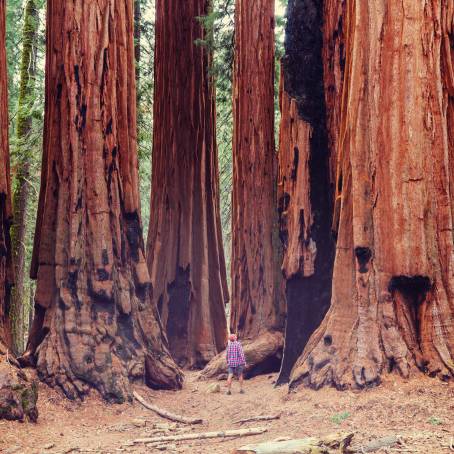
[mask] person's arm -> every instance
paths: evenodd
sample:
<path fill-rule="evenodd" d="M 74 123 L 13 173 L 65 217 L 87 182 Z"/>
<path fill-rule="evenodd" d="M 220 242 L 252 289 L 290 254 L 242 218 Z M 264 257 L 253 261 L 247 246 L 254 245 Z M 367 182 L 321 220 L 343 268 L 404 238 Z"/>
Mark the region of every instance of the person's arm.
<path fill-rule="evenodd" d="M 226 362 L 228 366 L 229 364 L 229 357 L 230 353 L 229 350 L 230 346 L 230 342 L 229 342 L 226 349 Z"/>

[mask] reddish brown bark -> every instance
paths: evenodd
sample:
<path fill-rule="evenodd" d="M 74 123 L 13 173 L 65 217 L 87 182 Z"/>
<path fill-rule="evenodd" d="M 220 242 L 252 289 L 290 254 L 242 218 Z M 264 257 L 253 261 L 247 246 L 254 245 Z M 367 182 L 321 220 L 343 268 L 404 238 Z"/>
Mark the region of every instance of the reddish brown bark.
<path fill-rule="evenodd" d="M 232 288 L 231 329 L 244 338 L 252 339 L 268 330 L 282 329 L 284 311 L 282 306 L 279 244 L 276 205 L 276 175 L 277 169 L 274 142 L 274 0 L 268 0 L 237 0 L 235 16 L 235 56 L 233 106 L 234 110 L 233 167 L 232 229 L 232 258 L 231 262 Z"/>
<path fill-rule="evenodd" d="M 10 298 L 10 292 L 13 281 L 13 274 L 10 233 L 10 228 L 12 216 L 11 191 L 8 134 L 8 102 L 7 79 L 7 67 L 5 41 L 5 0 L 1 0 L 0 3 L 0 343 L 4 343 L 9 346 L 11 342 L 11 337 L 10 322 L 8 317 Z"/>
<path fill-rule="evenodd" d="M 286 289 L 287 314 L 284 355 L 279 382 L 287 381 L 292 368 L 314 330 L 318 327 L 330 305 L 332 272 L 334 256 L 334 242 L 331 238 L 332 206 L 332 185 L 330 179 L 330 156 L 326 126 L 326 117 L 324 97 L 322 53 L 322 26 L 323 10 L 319 2 L 290 0 L 287 9 L 288 19 L 286 27 L 285 55 L 282 61 L 282 71 L 280 101 L 281 116 L 279 154 L 279 181 L 278 186 L 280 221 L 280 233 L 284 249 L 284 257 L 282 267 Z"/>
<path fill-rule="evenodd" d="M 156 7 L 155 88 L 151 213 L 148 241 L 148 262 L 153 288 L 153 300 L 159 307 L 163 322 L 166 328 L 172 354 L 181 365 L 188 367 L 201 367 L 226 346 L 226 320 L 224 306 L 228 299 L 225 265 L 220 224 L 217 152 L 215 137 L 215 103 L 213 82 L 209 72 L 211 56 L 207 49 L 195 41 L 205 39 L 205 32 L 198 17 L 208 15 L 209 2 L 205 0 L 190 0 L 183 2 L 175 0 L 158 0 Z"/>
<path fill-rule="evenodd" d="M 144 380 L 152 387 L 175 388 L 181 386 L 181 374 L 169 356 L 156 309 L 149 301 L 150 280 L 144 256 L 138 188 L 138 173 L 136 139 L 135 79 L 133 29 L 133 0 L 82 1 L 76 4 L 52 0 L 48 4 L 45 131 L 40 199 L 31 274 L 37 281 L 35 317 L 24 362 L 36 352 L 36 363 L 40 378 L 50 385 L 60 387 L 69 398 L 83 398 L 93 386 L 105 398 L 112 401 L 122 401 L 130 397 L 130 383 Z"/>
<path fill-rule="evenodd" d="M 346 61 L 341 104 L 329 106 L 334 111 L 339 107 L 340 116 L 329 123 L 339 131 L 330 134 L 337 148 L 337 185 L 339 202 L 334 216 L 339 222 L 331 307 L 324 321 L 311 338 L 292 372 L 292 385 L 302 383 L 314 387 L 333 385 L 339 388 L 368 386 L 379 383 L 383 373 L 394 369 L 406 378 L 419 369 L 448 380 L 454 373 L 454 281 L 452 276 L 453 250 L 453 150 L 451 136 L 453 80 L 451 59 L 453 6 L 450 2 L 428 4 L 408 1 L 375 0 L 370 2 L 347 0 L 340 14 L 338 2 L 327 2 L 325 12 L 328 26 L 334 26 L 336 15 L 344 26 L 340 44 L 346 47 Z M 333 80 L 338 67 L 335 63 L 330 68 L 325 81 Z"/>

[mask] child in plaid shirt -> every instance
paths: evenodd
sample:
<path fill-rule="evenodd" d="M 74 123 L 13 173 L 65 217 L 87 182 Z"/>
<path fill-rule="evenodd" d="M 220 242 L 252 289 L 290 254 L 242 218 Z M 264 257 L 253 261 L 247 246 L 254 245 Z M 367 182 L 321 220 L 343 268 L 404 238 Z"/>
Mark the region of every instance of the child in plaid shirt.
<path fill-rule="evenodd" d="M 231 395 L 231 388 L 233 376 L 235 375 L 239 378 L 240 388 L 240 393 L 243 394 L 243 371 L 246 364 L 245 358 L 243 350 L 241 343 L 237 339 L 236 333 L 229 336 L 229 340 L 226 352 L 226 357 L 228 369 L 228 373 L 227 388 L 228 388 L 227 395 Z"/>

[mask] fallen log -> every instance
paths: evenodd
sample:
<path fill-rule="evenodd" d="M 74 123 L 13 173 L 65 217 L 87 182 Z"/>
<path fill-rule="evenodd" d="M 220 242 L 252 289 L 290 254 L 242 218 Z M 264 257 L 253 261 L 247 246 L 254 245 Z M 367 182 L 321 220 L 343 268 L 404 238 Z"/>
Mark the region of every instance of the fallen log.
<path fill-rule="evenodd" d="M 144 400 L 138 393 L 134 391 L 133 396 L 146 408 L 156 413 L 160 416 L 167 419 L 177 422 L 185 424 L 199 424 L 203 423 L 203 420 L 199 418 L 192 418 L 186 417 L 176 414 L 174 414 L 164 409 L 159 408 L 159 407 Z"/>
<path fill-rule="evenodd" d="M 353 436 L 352 432 L 347 434 L 335 434 L 320 438 L 313 437 L 307 438 L 282 441 L 273 441 L 252 445 L 245 446 L 235 449 L 232 454 L 315 454 L 345 454 L 350 452 L 349 447 Z"/>
<path fill-rule="evenodd" d="M 140 438 L 133 441 L 135 444 L 144 443 L 161 443 L 177 441 L 195 440 L 204 439 L 221 438 L 240 437 L 264 434 L 267 430 L 266 428 L 252 428 L 248 429 L 229 430 L 210 432 L 175 435 L 155 437 L 145 438 Z"/>
<path fill-rule="evenodd" d="M 238 420 L 234 421 L 234 424 L 241 424 L 250 422 L 261 421 L 266 421 L 280 419 L 280 414 L 275 414 L 277 415 L 263 415 L 255 416 Z"/>
<path fill-rule="evenodd" d="M 243 348 L 247 364 L 244 370 L 244 374 L 246 378 L 250 378 L 254 376 L 279 370 L 284 342 L 283 334 L 279 332 L 269 332 L 267 331 L 256 338 L 252 340 L 246 340 L 242 341 Z M 219 379 L 227 379 L 226 352 L 223 351 L 212 359 L 200 373 L 198 376 L 198 380 Z"/>
<path fill-rule="evenodd" d="M 357 452 L 366 453 L 374 452 L 387 447 L 391 447 L 400 442 L 400 437 L 395 435 L 391 435 L 371 441 L 360 448 Z"/>

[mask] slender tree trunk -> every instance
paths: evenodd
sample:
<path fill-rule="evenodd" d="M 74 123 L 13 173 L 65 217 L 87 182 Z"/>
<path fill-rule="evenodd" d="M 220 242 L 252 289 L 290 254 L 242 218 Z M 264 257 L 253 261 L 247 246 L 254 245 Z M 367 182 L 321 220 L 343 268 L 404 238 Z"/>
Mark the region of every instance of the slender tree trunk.
<path fill-rule="evenodd" d="M 232 258 L 231 262 L 232 290 L 231 329 L 244 338 L 253 339 L 268 330 L 282 329 L 284 311 L 281 293 L 280 262 L 277 232 L 276 173 L 277 169 L 274 142 L 274 0 L 237 0 L 235 16 L 235 59 L 233 96 L 234 112 L 233 169 L 232 230 Z"/>
<path fill-rule="evenodd" d="M 292 386 L 301 383 L 314 387 L 333 385 L 339 388 L 369 386 L 379 383 L 383 373 L 393 369 L 406 378 L 418 370 L 447 379 L 454 375 L 454 283 L 452 267 L 454 262 L 453 225 L 453 161 L 452 120 L 454 85 L 452 66 L 453 25 L 454 13 L 451 3 L 375 0 L 367 2 L 347 0 L 340 17 L 337 2 L 326 2 L 327 24 L 333 25 L 332 17 L 338 16 L 343 25 L 342 44 L 347 49 L 339 121 L 333 120 L 330 125 L 339 128 L 337 135 L 337 165 L 339 224 L 330 310 L 319 328 L 311 338 L 292 372 Z M 330 72 L 338 70 L 338 65 L 332 65 Z M 334 80 L 331 73 L 325 81 Z"/>
<path fill-rule="evenodd" d="M 279 383 L 288 381 L 291 370 L 311 335 L 320 324 L 330 305 L 335 243 L 331 238 L 333 188 L 330 179 L 330 152 L 327 132 L 323 77 L 323 61 L 322 57 L 323 39 L 322 31 L 323 9 L 321 3 L 313 0 L 290 0 L 287 9 L 288 20 L 286 25 L 285 54 L 282 63 L 280 102 L 281 116 L 279 154 L 279 194 L 280 232 L 284 248 L 283 273 L 286 285 L 287 316 L 284 354 Z"/>
<path fill-rule="evenodd" d="M 13 282 L 13 272 L 11 248 L 10 233 L 9 233 L 12 216 L 10 177 L 9 151 L 8 140 L 8 103 L 7 70 L 5 39 L 5 0 L 1 0 L 0 3 L 0 345 L 3 341 L 8 347 L 11 343 L 11 332 L 9 318 L 10 292 Z"/>
<path fill-rule="evenodd" d="M 15 181 L 13 193 L 14 222 L 11 229 L 11 237 L 15 270 L 15 287 L 12 294 L 11 316 L 13 333 L 13 349 L 16 354 L 23 352 L 24 346 L 25 312 L 24 303 L 28 298 L 24 288 L 26 249 L 25 247 L 26 237 L 28 203 L 30 187 L 29 181 L 30 177 L 30 160 L 33 159 L 28 149 L 27 139 L 32 129 L 32 111 L 34 100 L 34 95 L 36 68 L 36 45 L 39 21 L 37 6 L 35 0 L 28 0 L 25 7 L 24 25 L 22 40 L 22 58 L 20 72 L 20 81 L 16 133 L 17 147 L 16 151 L 17 159 Z"/>
<path fill-rule="evenodd" d="M 175 388 L 181 386 L 181 374 L 169 356 L 156 307 L 150 303 L 150 280 L 144 256 L 138 187 L 138 168 L 136 144 L 136 115 L 135 98 L 135 80 L 132 0 L 103 0 L 96 2 L 84 0 L 78 4 L 49 0 L 48 5 L 45 130 L 41 188 L 31 274 L 37 281 L 35 316 L 26 353 L 22 359 L 23 364 L 35 357 L 40 378 L 50 385 L 60 387 L 69 398 L 82 398 L 95 387 L 106 400 L 120 402 L 131 397 L 130 383 L 144 380 L 150 386 L 158 388 Z"/>
<path fill-rule="evenodd" d="M 225 307 L 228 297 L 220 218 L 217 148 L 215 134 L 216 113 L 213 81 L 209 71 L 211 56 L 207 49 L 195 41 L 205 39 L 205 32 L 198 17 L 209 14 L 209 3 L 205 0 L 189 0 L 183 3 L 176 0 L 157 0 L 156 9 L 155 87 L 151 214 L 148 241 L 148 262 L 153 288 L 153 300 L 159 307 L 163 322 L 166 328 L 172 354 L 180 364 L 189 367 L 201 367 L 225 347 L 227 333 Z"/>

